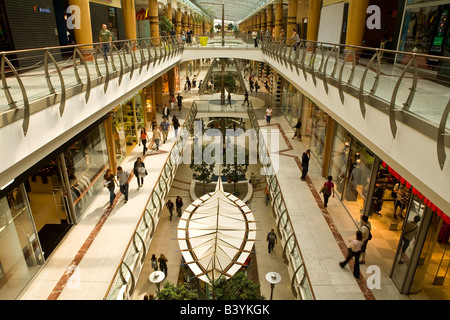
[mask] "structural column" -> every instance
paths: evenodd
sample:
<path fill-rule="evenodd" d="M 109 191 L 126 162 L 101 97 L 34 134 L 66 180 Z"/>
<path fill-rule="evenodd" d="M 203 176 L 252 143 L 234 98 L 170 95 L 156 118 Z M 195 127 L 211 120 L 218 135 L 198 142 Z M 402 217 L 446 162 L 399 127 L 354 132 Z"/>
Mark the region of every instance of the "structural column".
<path fill-rule="evenodd" d="M 349 11 L 347 27 L 346 44 L 351 45 L 360 46 L 363 40 L 365 28 L 366 23 L 367 15 L 366 11 L 370 1 L 368 0 L 350 0 L 349 7 Z"/>
<path fill-rule="evenodd" d="M 183 12 L 182 15 L 182 29 L 183 31 L 187 31 L 188 27 L 188 14 L 187 12 Z"/>
<path fill-rule="evenodd" d="M 293 33 L 293 29 L 298 27 L 297 26 L 296 20 L 297 14 L 297 4 L 298 0 L 289 0 L 288 8 L 287 27 L 286 33 L 286 37 L 289 38 L 291 37 Z"/>
<path fill-rule="evenodd" d="M 168 1 L 166 8 L 166 17 L 172 22 L 173 17 L 172 16 L 172 5 L 170 1 Z"/>
<path fill-rule="evenodd" d="M 92 34 L 91 21 L 90 11 L 89 0 L 69 0 L 69 5 L 74 5 L 80 7 L 80 19 L 79 24 L 77 21 L 73 21 L 79 25 L 80 29 L 74 28 L 76 44 L 80 45 L 83 44 L 90 44 L 94 43 Z M 86 60 L 93 60 L 93 45 L 79 47 L 80 52 Z M 99 42 L 99 40 L 97 35 L 95 42 Z M 100 30 L 97 31 L 100 32 Z"/>
<path fill-rule="evenodd" d="M 267 14 L 266 10 L 263 10 L 261 13 L 261 30 L 263 34 L 261 35 L 265 35 L 265 33 L 267 29 Z"/>
<path fill-rule="evenodd" d="M 308 20 L 307 33 L 307 40 L 313 41 L 317 41 L 318 37 L 320 18 L 321 11 L 322 5 L 322 0 L 309 0 Z"/>
<path fill-rule="evenodd" d="M 125 29 L 125 33 L 126 39 L 137 39 L 136 22 L 135 0 L 122 0 L 122 6 L 123 14 Z"/>
<path fill-rule="evenodd" d="M 267 8 L 267 28 L 270 32 L 271 37 L 273 34 L 274 23 L 273 18 L 273 6 L 271 3 Z"/>
<path fill-rule="evenodd" d="M 283 1 L 281 0 L 277 0 L 275 12 L 275 37 L 279 37 L 280 36 L 283 22 Z"/>
<path fill-rule="evenodd" d="M 177 34 L 180 34 L 182 30 L 182 15 L 181 8 L 177 8 L 176 15 L 175 30 Z"/>
<path fill-rule="evenodd" d="M 158 6 L 158 1 L 156 0 L 148 0 L 149 4 L 149 8 L 150 26 L 150 36 L 153 37 L 158 37 L 160 36 L 159 31 L 159 27 Z"/>
<path fill-rule="evenodd" d="M 261 13 L 258 13 L 256 17 L 256 28 L 257 32 L 260 32 L 261 30 Z"/>
<path fill-rule="evenodd" d="M 156 111 L 157 110 L 162 110 L 163 106 L 163 84 L 162 77 L 159 77 L 155 82 L 154 88 L 155 90 L 155 113 Z"/>
<path fill-rule="evenodd" d="M 117 163 L 116 151 L 115 146 L 115 141 L 113 129 L 113 113 L 115 112 L 110 112 L 109 115 L 105 121 L 104 120 L 105 134 L 109 159 L 109 163 L 111 171 L 114 175 L 116 173 Z"/>

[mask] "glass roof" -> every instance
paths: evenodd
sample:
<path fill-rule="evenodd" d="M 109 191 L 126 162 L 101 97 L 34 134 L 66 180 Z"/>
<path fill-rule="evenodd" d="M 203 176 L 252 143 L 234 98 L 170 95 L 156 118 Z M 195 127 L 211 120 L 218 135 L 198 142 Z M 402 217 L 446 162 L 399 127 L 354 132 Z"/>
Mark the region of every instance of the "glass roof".
<path fill-rule="evenodd" d="M 207 8 L 211 9 L 215 14 L 217 19 L 222 19 L 222 3 L 225 3 L 224 10 L 225 20 L 231 20 L 237 22 L 242 20 L 257 10 L 262 6 L 269 2 L 273 2 L 273 0 L 190 0 L 195 4 L 199 5 L 200 7 Z"/>

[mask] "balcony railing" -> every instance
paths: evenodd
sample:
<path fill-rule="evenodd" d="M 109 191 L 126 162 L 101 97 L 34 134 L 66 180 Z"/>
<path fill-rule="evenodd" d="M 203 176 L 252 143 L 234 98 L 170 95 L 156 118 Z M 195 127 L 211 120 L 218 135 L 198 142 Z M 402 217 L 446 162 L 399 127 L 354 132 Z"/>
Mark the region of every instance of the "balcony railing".
<path fill-rule="evenodd" d="M 54 47 L 4 52 L 1 53 L 1 70 L 2 86 L 4 94 L 0 95 L 0 112 L 3 116 L 0 125 L 2 127 L 14 121 L 23 119 L 23 133 L 27 134 L 31 114 L 55 104 L 59 103 L 60 116 L 64 113 L 65 105 L 68 98 L 80 93 L 84 93 L 85 102 L 89 102 L 91 89 L 102 84 L 105 93 L 111 80 L 118 78 L 118 84 L 122 84 L 123 77 L 128 73 L 130 78 L 137 72 L 147 71 L 157 63 L 161 62 L 182 52 L 184 45 L 167 37 L 159 37 L 110 42 L 106 51 L 101 43 Z"/>
<path fill-rule="evenodd" d="M 450 109 L 450 57 L 441 57 L 418 53 L 397 51 L 375 48 L 324 43 L 303 40 L 297 44 L 291 39 L 284 38 L 262 37 L 262 49 L 265 54 L 298 74 L 303 76 L 305 80 L 310 81 L 317 87 L 317 79 L 321 79 L 327 95 L 331 84 L 339 90 L 340 103 L 345 104 L 345 92 L 359 99 L 361 117 L 366 118 L 366 105 L 370 105 L 388 114 L 392 137 L 396 137 L 398 127 L 396 122 L 401 121 L 437 141 L 437 150 L 439 164 L 442 170 L 446 160 L 445 147 L 449 145 L 449 141 L 444 138 L 449 135 L 450 123 L 449 115 Z"/>

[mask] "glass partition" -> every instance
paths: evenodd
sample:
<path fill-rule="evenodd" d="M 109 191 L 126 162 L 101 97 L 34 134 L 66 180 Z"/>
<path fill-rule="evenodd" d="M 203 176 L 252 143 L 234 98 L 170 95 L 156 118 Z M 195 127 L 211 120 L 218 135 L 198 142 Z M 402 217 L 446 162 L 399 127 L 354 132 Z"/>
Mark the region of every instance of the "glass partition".
<path fill-rule="evenodd" d="M 35 229 L 30 210 L 27 195 L 22 185 L 14 189 L 6 196 L 0 199 L 0 284 L 0 300 L 15 300 L 28 283 L 39 270 L 44 263 L 44 259 L 41 246 L 38 240 L 38 235 Z"/>
<path fill-rule="evenodd" d="M 180 156 L 180 153 L 186 143 L 186 139 L 179 138 L 173 147 L 161 172 L 159 179 L 156 183 L 155 187 L 149 197 L 148 203 L 136 228 L 134 234 L 118 268 L 115 276 L 105 297 L 106 300 L 125 300 L 131 298 L 135 285 L 135 281 L 141 272 L 145 258 L 160 217 L 164 204 L 164 200 L 169 191 L 170 185 L 174 178 L 178 165 L 175 160 Z M 186 120 L 193 119 L 192 113 L 197 112 L 193 106 Z M 193 122 L 185 121 L 184 127 L 188 124 Z"/>

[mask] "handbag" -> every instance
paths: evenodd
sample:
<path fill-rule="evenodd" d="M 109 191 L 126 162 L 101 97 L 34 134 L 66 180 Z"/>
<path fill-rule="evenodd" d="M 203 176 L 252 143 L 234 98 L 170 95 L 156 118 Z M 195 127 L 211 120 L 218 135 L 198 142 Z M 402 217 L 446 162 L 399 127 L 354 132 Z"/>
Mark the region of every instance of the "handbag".
<path fill-rule="evenodd" d="M 325 195 L 329 195 L 329 191 L 327 186 L 326 185 L 325 183 L 320 191 L 320 193 L 323 193 Z"/>

